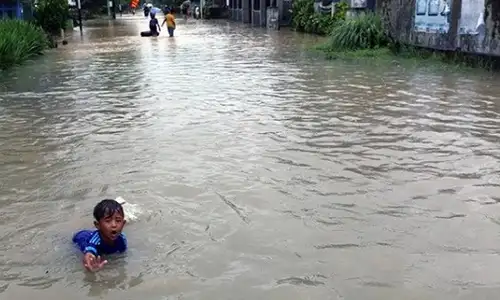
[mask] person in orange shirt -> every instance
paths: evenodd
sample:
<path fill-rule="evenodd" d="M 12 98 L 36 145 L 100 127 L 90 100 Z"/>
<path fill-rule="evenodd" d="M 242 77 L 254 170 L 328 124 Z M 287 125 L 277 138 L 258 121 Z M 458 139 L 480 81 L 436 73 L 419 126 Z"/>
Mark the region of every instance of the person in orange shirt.
<path fill-rule="evenodd" d="M 174 35 L 174 31 L 176 27 L 175 17 L 174 16 L 172 12 L 173 11 L 169 9 L 161 26 L 163 27 L 166 22 L 168 31 L 170 37 L 173 37 Z"/>

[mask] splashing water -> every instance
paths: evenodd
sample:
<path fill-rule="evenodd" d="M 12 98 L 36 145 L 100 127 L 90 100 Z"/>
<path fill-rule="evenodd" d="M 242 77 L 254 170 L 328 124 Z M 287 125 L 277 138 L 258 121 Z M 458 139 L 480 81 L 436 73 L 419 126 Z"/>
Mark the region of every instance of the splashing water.
<path fill-rule="evenodd" d="M 119 196 L 115 199 L 115 200 L 121 204 L 123 206 L 125 218 L 128 222 L 137 220 L 139 216 L 142 212 L 142 210 L 137 204 L 133 204 L 128 202 L 123 198 Z"/>

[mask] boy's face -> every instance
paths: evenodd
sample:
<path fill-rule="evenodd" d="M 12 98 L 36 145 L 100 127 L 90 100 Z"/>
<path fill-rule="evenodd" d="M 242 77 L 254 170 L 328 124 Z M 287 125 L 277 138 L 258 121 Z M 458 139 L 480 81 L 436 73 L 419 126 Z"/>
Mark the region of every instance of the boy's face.
<path fill-rule="evenodd" d="M 94 222 L 95 226 L 100 232 L 102 236 L 106 241 L 110 242 L 115 240 L 119 237 L 126 222 L 123 215 L 119 212 L 115 212 L 112 214 L 106 216 L 99 221 Z"/>

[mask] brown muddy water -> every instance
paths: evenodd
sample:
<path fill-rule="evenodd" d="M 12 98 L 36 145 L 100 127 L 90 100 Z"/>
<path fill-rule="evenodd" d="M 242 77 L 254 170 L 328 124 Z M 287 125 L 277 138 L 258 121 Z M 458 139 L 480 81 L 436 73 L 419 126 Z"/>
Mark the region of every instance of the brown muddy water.
<path fill-rule="evenodd" d="M 334 61 L 328 62 L 305 51 L 317 38 L 286 31 L 274 32 L 223 22 L 180 22 L 175 37 L 141 38 L 139 32 L 147 29 L 147 20 L 139 16 L 88 23 L 82 38 L 76 30 L 67 44 L 34 62 L 2 75 L 0 82 L 0 299 L 202 299 L 207 300 L 238 299 L 374 299 L 378 300 L 437 299 L 496 299 L 500 290 L 500 93 L 499 76 L 470 72 L 453 72 L 430 68 Z M 126 227 L 130 250 L 125 256 L 111 257 L 107 269 L 93 276 L 82 271 L 80 256 L 70 242 L 72 232 L 92 224 L 91 209 L 100 198 L 121 196 L 141 208 L 137 219 Z"/>

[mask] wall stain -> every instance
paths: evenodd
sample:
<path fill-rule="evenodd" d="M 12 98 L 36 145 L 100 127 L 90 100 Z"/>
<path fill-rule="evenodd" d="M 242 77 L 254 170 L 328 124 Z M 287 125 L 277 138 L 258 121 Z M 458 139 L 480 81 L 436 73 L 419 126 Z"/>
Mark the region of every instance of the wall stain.
<path fill-rule="evenodd" d="M 455 51 L 465 53 L 492 56 L 500 56 L 500 0 L 485 0 L 485 7 L 484 17 L 485 27 L 485 34 L 452 36 L 452 33 L 432 33 L 418 32 L 414 31 L 415 0 L 380 0 L 377 4 L 377 10 L 381 13 L 387 28 L 387 33 L 391 40 L 404 44 L 437 50 L 448 51 Z"/>

